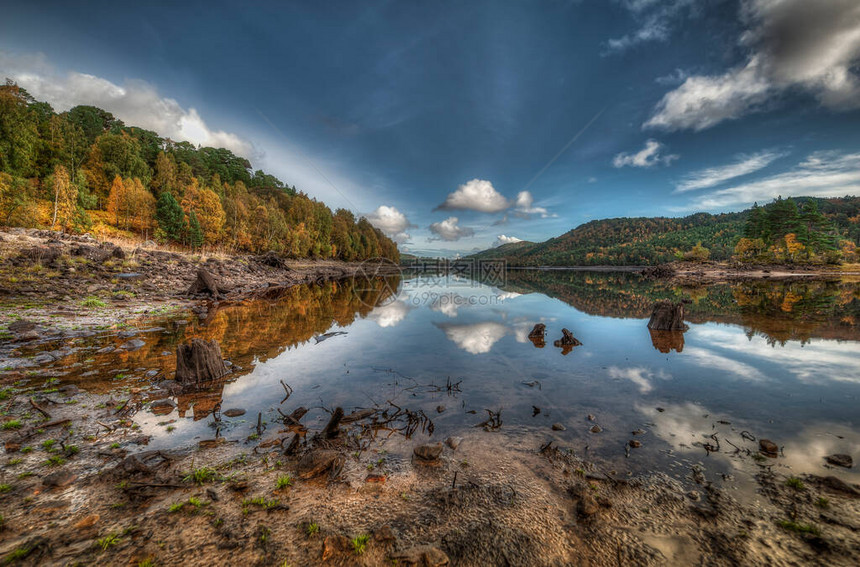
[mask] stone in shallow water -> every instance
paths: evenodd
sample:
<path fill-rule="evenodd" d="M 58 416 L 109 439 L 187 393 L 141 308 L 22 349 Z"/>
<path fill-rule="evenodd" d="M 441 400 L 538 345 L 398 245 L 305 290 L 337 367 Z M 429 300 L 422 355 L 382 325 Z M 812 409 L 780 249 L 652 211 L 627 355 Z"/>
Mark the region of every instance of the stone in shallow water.
<path fill-rule="evenodd" d="M 835 454 L 824 457 L 828 463 L 832 465 L 848 468 L 851 468 L 853 465 L 853 460 L 851 456 L 846 454 Z"/>
<path fill-rule="evenodd" d="M 226 410 L 222 412 L 222 415 L 228 417 L 236 417 L 244 415 L 246 412 L 246 410 L 238 408 L 232 408 Z"/>
<path fill-rule="evenodd" d="M 602 428 L 598 425 L 595 425 L 591 427 L 590 431 L 593 433 L 598 433 L 602 432 Z"/>
<path fill-rule="evenodd" d="M 637 440 L 630 440 L 629 442 L 629 446 L 632 448 L 637 448 L 641 447 L 641 442 L 640 442 Z"/>
<path fill-rule="evenodd" d="M 449 437 L 445 440 L 445 444 L 449 446 L 453 450 L 457 450 L 462 441 L 462 437 Z"/>
<path fill-rule="evenodd" d="M 556 422 L 557 423 L 552 424 L 551 428 L 555 431 L 565 431 L 566 427 L 560 423 Z"/>
<path fill-rule="evenodd" d="M 137 350 L 144 346 L 145 342 L 140 339 L 132 339 L 122 344 L 119 348 L 124 350 L 131 351 Z"/>
<path fill-rule="evenodd" d="M 435 443 L 420 445 L 415 447 L 413 451 L 416 457 L 424 461 L 435 461 L 441 456 L 443 449 L 442 443 Z"/>
<path fill-rule="evenodd" d="M 779 447 L 773 441 L 766 439 L 761 439 L 759 442 L 761 452 L 766 455 L 772 457 L 776 457 L 779 452 Z"/>

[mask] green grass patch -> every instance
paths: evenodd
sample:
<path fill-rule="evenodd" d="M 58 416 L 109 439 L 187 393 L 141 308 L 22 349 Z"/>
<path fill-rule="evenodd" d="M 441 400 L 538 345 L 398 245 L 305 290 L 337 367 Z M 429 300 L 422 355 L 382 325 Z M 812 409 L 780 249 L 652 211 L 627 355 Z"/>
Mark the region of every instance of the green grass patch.
<path fill-rule="evenodd" d="M 785 485 L 797 491 L 803 491 L 806 489 L 805 485 L 801 479 L 792 476 L 786 480 Z"/>
<path fill-rule="evenodd" d="M 820 528 L 812 524 L 805 524 L 787 520 L 785 521 L 781 521 L 777 524 L 784 529 L 801 534 L 810 534 L 816 536 L 820 536 L 821 534 Z"/>
<path fill-rule="evenodd" d="M 0 427 L 0 429 L 5 430 L 16 430 L 22 427 L 22 422 L 17 419 L 13 419 L 5 422 Z"/>
<path fill-rule="evenodd" d="M 280 490 L 288 487 L 292 485 L 292 477 L 288 474 L 282 475 L 277 478 L 276 483 L 276 489 Z"/>
<path fill-rule="evenodd" d="M 370 536 L 366 534 L 362 534 L 350 540 L 354 553 L 359 555 L 364 553 L 368 544 Z"/>
<path fill-rule="evenodd" d="M 88 308 L 103 308 L 107 306 L 106 302 L 97 297 L 94 296 L 90 296 L 86 298 L 81 302 L 81 306 Z"/>

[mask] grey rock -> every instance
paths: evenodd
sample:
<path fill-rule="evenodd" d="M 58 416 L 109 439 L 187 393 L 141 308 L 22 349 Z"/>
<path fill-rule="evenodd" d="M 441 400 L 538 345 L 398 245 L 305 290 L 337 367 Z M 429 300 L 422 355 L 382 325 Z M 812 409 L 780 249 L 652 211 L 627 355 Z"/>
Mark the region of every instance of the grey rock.
<path fill-rule="evenodd" d="M 129 351 L 134 351 L 139 349 L 145 345 L 145 341 L 138 339 L 133 339 L 122 344 L 119 348 Z"/>
<path fill-rule="evenodd" d="M 590 429 L 591 432 L 594 433 L 598 433 L 602 432 L 602 428 L 598 425 L 594 424 Z"/>
<path fill-rule="evenodd" d="M 462 437 L 448 437 L 445 441 L 446 445 L 453 450 L 457 450 L 462 442 Z"/>
<path fill-rule="evenodd" d="M 42 482 L 44 486 L 58 488 L 63 488 L 69 486 L 76 480 L 77 476 L 69 471 L 62 471 L 62 470 L 47 475 L 43 478 Z"/>
<path fill-rule="evenodd" d="M 226 410 L 222 412 L 222 415 L 228 417 L 238 417 L 244 415 L 246 412 L 246 410 L 238 408 L 232 408 Z"/>
<path fill-rule="evenodd" d="M 425 461 L 435 461 L 441 456 L 443 449 L 442 443 L 436 442 L 438 443 L 433 443 L 416 446 L 413 450 L 414 455 L 419 459 Z"/>
<path fill-rule="evenodd" d="M 553 424 L 552 424 L 551 428 L 555 431 L 566 431 L 566 427 L 562 424 L 557 422 Z"/>

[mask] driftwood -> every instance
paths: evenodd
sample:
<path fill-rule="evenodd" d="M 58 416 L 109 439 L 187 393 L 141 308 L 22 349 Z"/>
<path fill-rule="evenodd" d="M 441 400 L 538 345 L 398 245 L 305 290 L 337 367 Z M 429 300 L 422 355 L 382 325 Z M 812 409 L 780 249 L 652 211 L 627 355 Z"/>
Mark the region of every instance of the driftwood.
<path fill-rule="evenodd" d="M 176 372 L 176 381 L 184 387 L 200 387 L 220 378 L 229 372 L 223 360 L 219 345 L 216 340 L 207 341 L 195 338 L 188 344 L 179 345 L 177 349 Z"/>
<path fill-rule="evenodd" d="M 186 295 L 195 295 L 204 294 L 212 296 L 214 299 L 218 299 L 220 295 L 228 293 L 229 289 L 219 284 L 213 275 L 204 268 L 200 267 L 197 272 L 197 277 L 186 292 Z"/>
<path fill-rule="evenodd" d="M 287 271 L 291 270 L 283 258 L 273 251 L 270 251 L 256 257 L 256 261 L 261 264 Z"/>
<path fill-rule="evenodd" d="M 344 411 L 341 407 L 337 407 L 334 411 L 330 420 L 320 434 L 323 439 L 334 439 L 339 433 L 339 425 L 344 416 Z"/>
<path fill-rule="evenodd" d="M 674 303 L 668 300 L 664 300 L 656 303 L 653 308 L 651 316 L 647 326 L 648 329 L 670 331 L 686 331 L 688 327 L 684 322 L 684 305 L 682 302 Z"/>

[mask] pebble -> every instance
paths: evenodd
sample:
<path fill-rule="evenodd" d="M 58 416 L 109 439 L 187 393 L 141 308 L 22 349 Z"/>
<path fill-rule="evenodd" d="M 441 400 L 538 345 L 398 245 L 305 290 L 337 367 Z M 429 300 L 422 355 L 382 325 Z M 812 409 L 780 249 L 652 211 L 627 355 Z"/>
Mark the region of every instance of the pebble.
<path fill-rule="evenodd" d="M 596 421 L 596 417 L 594 415 L 590 414 L 588 414 L 587 419 L 590 421 Z"/>
<path fill-rule="evenodd" d="M 232 408 L 226 410 L 222 412 L 222 415 L 229 417 L 238 417 L 244 415 L 246 412 L 246 410 L 238 408 Z"/>
<path fill-rule="evenodd" d="M 144 346 L 145 342 L 140 339 L 132 339 L 122 344 L 119 348 L 124 350 L 131 351 L 137 350 Z"/>
<path fill-rule="evenodd" d="M 446 409 L 447 408 L 443 405 L 439 405 L 436 409 L 437 413 L 443 413 Z"/>
<path fill-rule="evenodd" d="M 446 445 L 453 450 L 457 450 L 460 445 L 462 441 L 462 437 L 448 437 L 445 441 Z"/>
<path fill-rule="evenodd" d="M 560 423 L 556 422 L 557 423 L 552 424 L 552 430 L 557 431 L 565 431 L 566 427 Z"/>
<path fill-rule="evenodd" d="M 637 448 L 641 447 L 641 442 L 640 442 L 637 440 L 630 440 L 628 443 L 631 448 Z"/>
<path fill-rule="evenodd" d="M 602 428 L 598 425 L 594 424 L 590 429 L 591 432 L 594 433 L 598 433 L 602 432 Z"/>

